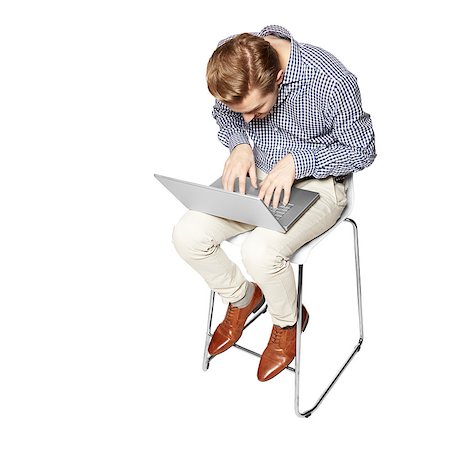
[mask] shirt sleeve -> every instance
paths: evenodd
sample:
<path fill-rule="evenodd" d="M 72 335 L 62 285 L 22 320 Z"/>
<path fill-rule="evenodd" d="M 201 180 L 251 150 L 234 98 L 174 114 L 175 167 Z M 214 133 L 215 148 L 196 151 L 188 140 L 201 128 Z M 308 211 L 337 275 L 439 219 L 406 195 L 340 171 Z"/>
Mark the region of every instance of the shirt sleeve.
<path fill-rule="evenodd" d="M 355 76 L 349 72 L 347 76 L 336 85 L 328 103 L 328 107 L 325 113 L 328 123 L 332 123 L 331 135 L 334 141 L 331 145 L 310 143 L 305 143 L 291 151 L 295 165 L 296 179 L 311 176 L 315 178 L 325 178 L 330 175 L 335 176 L 343 175 L 361 170 L 371 165 L 376 156 L 375 145 L 375 139 L 370 116 L 362 110 L 361 97 Z"/>
<path fill-rule="evenodd" d="M 249 144 L 249 140 L 245 128 L 245 122 L 241 114 L 231 111 L 226 105 L 221 102 L 216 100 L 212 114 L 219 127 L 218 138 L 220 142 L 228 148 L 229 148 L 230 152 L 239 144 Z"/>

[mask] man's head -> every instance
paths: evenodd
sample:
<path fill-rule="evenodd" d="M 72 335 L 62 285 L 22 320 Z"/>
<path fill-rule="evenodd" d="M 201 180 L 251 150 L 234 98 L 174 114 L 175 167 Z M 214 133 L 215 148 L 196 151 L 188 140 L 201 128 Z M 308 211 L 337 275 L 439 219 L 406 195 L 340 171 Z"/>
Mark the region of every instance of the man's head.
<path fill-rule="evenodd" d="M 282 81 L 283 73 L 276 50 L 263 38 L 244 33 L 236 36 L 223 44 L 215 50 L 207 65 L 207 82 L 209 91 L 218 100 L 226 104 L 230 109 L 243 115 L 245 121 L 249 122 L 254 118 L 262 118 L 268 115 L 276 102 L 279 85 Z"/>

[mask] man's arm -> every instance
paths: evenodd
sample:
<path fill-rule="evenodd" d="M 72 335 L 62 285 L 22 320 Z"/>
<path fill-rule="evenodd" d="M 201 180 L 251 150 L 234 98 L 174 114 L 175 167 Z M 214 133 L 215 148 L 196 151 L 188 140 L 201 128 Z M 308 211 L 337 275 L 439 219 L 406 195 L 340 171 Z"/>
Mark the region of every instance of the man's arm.
<path fill-rule="evenodd" d="M 216 100 L 214 105 L 212 114 L 219 127 L 218 137 L 220 142 L 224 145 L 231 151 L 239 144 L 250 144 L 245 129 L 245 122 L 243 119 L 242 114 L 234 112 L 222 103 Z"/>
<path fill-rule="evenodd" d="M 349 73 L 346 78 L 340 81 L 336 86 L 330 101 L 326 114 L 332 124 L 332 132 L 335 142 L 330 145 L 305 143 L 290 152 L 294 160 L 295 168 L 295 178 L 298 179 L 310 176 L 317 178 L 324 178 L 331 175 L 336 176 L 343 175 L 361 170 L 369 166 L 376 158 L 374 134 L 370 116 L 363 111 L 361 104 L 361 98 L 356 78 L 353 74 Z"/>
<path fill-rule="evenodd" d="M 281 192 L 284 191 L 283 203 L 287 203 L 290 197 L 291 187 L 295 179 L 299 179 L 311 176 L 315 178 L 325 178 L 329 176 L 338 176 L 361 170 L 370 165 L 376 157 L 374 136 L 370 116 L 362 110 L 360 94 L 355 75 L 349 73 L 336 87 L 330 99 L 326 113 L 328 120 L 332 125 L 332 135 L 335 141 L 331 145 L 308 143 L 304 143 L 292 150 L 277 163 L 261 185 L 259 196 L 268 205 L 273 196 L 273 204 L 276 208 L 281 198 Z"/>
<path fill-rule="evenodd" d="M 222 183 L 225 190 L 233 192 L 235 179 L 239 178 L 239 192 L 245 194 L 245 182 L 247 174 L 249 174 L 253 187 L 257 188 L 256 167 L 252 148 L 249 143 L 248 137 L 245 131 L 245 123 L 241 114 L 233 112 L 222 103 L 216 100 L 213 110 L 213 116 L 219 126 L 218 138 L 230 151 L 230 155 L 225 163 L 222 176 Z"/>

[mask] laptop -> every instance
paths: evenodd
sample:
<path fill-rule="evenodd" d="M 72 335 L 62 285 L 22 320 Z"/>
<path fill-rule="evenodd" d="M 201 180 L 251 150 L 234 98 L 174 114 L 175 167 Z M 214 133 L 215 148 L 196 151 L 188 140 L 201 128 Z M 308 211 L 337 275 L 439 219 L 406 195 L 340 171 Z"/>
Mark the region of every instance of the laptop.
<path fill-rule="evenodd" d="M 240 194 L 238 186 L 239 181 L 236 179 L 234 188 L 235 192 L 225 191 L 222 186 L 221 177 L 208 186 L 168 177 L 161 175 L 153 174 L 175 197 L 189 209 L 224 218 L 286 233 L 298 220 L 319 198 L 319 193 L 302 189 L 292 188 L 288 205 L 280 204 L 276 209 L 271 206 L 267 207 L 263 201 L 258 198 L 259 191 L 252 186 L 249 178 L 247 176 L 245 194 Z"/>

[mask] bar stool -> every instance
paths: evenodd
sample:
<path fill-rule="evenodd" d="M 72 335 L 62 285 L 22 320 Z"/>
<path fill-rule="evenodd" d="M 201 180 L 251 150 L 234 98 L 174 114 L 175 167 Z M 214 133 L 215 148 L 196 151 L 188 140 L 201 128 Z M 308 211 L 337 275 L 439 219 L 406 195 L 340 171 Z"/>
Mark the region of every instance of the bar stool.
<path fill-rule="evenodd" d="M 300 417 L 309 417 L 318 407 L 357 352 L 359 352 L 363 342 L 363 327 L 359 254 L 358 235 L 357 225 L 349 216 L 352 210 L 354 200 L 353 175 L 349 174 L 344 181 L 347 195 L 347 204 L 335 225 L 319 236 L 304 245 L 291 256 L 290 262 L 298 265 L 297 321 L 296 330 L 296 346 L 295 369 L 289 366 L 284 369 L 295 373 L 295 397 L 294 401 L 295 413 Z M 358 313 L 360 334 L 356 345 L 344 363 L 340 368 L 335 376 L 325 389 L 313 406 L 301 412 L 299 403 L 300 399 L 300 391 L 301 325 L 303 271 L 303 267 L 307 259 L 313 248 L 343 222 L 351 223 L 353 230 L 353 239 L 355 262 Z M 214 356 L 209 355 L 208 348 L 212 336 L 211 329 L 215 296 L 215 292 L 211 290 L 208 316 L 206 337 L 203 362 L 203 371 L 208 370 L 210 362 Z M 227 240 L 234 245 L 240 246 L 245 239 L 247 234 L 252 232 L 246 232 Z M 267 304 L 261 309 L 257 313 L 250 316 L 244 328 L 245 329 L 261 315 L 267 311 Z M 236 343 L 234 347 L 244 351 L 260 358 L 261 355 Z"/>

